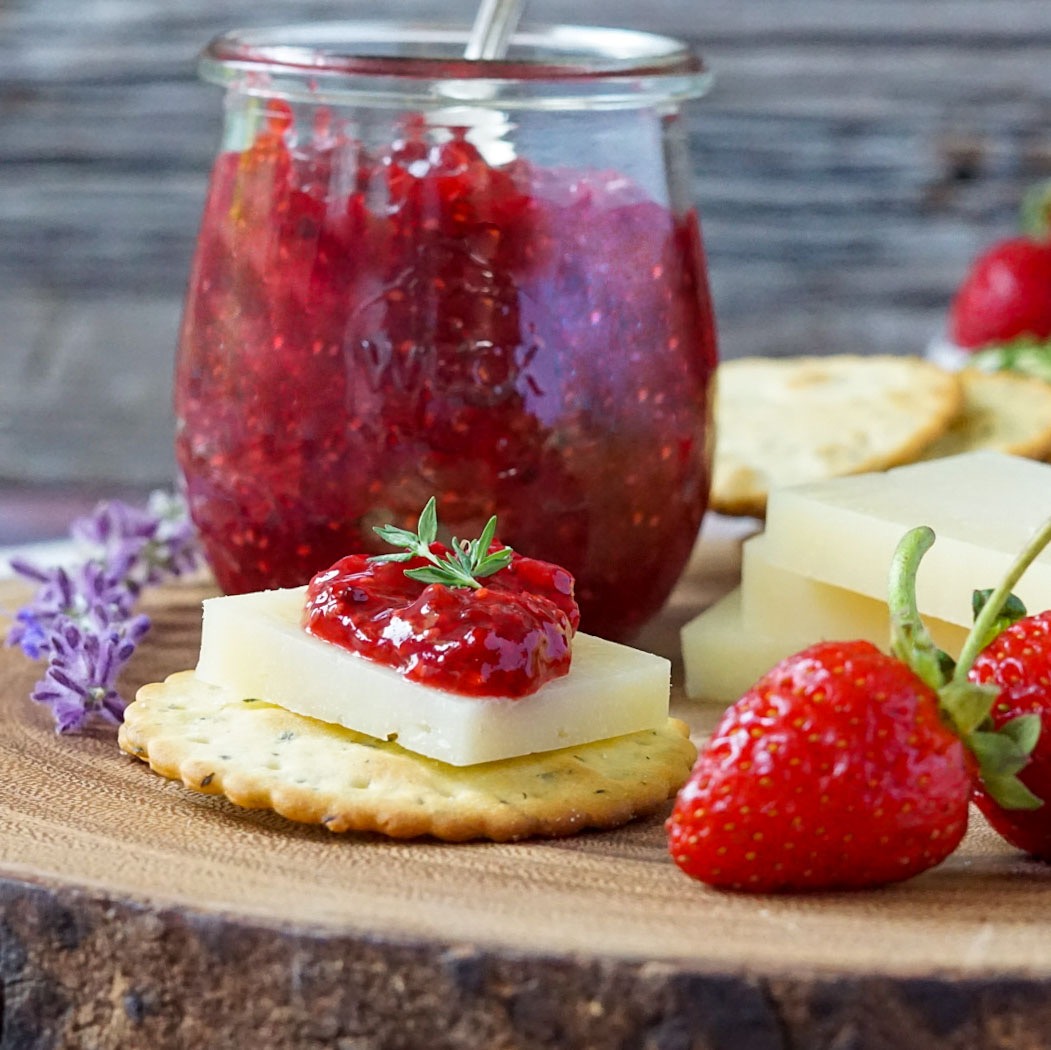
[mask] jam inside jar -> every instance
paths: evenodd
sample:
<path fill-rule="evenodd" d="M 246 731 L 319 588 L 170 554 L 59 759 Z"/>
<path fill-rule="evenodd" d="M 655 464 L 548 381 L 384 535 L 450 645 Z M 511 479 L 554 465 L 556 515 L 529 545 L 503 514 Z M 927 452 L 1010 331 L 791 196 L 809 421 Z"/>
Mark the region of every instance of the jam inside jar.
<path fill-rule="evenodd" d="M 389 523 L 413 529 L 420 507 L 435 494 L 440 519 L 453 535 L 474 536 L 497 513 L 501 540 L 528 556 L 561 564 L 575 576 L 583 631 L 625 640 L 661 606 L 687 562 L 706 506 L 711 462 L 711 400 L 717 348 L 699 224 L 691 199 L 681 103 L 704 92 L 708 79 L 698 59 L 674 40 L 630 31 L 558 28 L 519 34 L 505 61 L 463 61 L 464 32 L 348 23 L 227 35 L 212 42 L 202 56 L 202 74 L 228 89 L 224 141 L 213 170 L 182 325 L 175 377 L 176 451 L 193 517 L 219 585 L 228 593 L 300 584 L 347 553 L 385 551 L 372 527 Z"/>

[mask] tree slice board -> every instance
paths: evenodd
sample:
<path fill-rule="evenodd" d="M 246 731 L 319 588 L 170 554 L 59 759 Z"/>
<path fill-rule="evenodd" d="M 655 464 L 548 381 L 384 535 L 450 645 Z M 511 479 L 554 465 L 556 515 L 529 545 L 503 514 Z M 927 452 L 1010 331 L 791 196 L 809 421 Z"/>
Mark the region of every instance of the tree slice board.
<path fill-rule="evenodd" d="M 374 835 L 336 835 L 187 791 L 118 752 L 112 730 L 58 738 L 46 712 L 27 698 L 40 669 L 14 650 L 3 650 L 0 659 L 0 1036 L 1 1047 L 334 1047 L 340 1050 L 403 1048 L 562 1048 L 666 1050 L 801 1048 L 1041 1047 L 1051 1029 L 1051 869 L 1002 845 L 977 815 L 962 849 L 942 866 L 905 884 L 876 892 L 757 898 L 715 892 L 689 880 L 669 861 L 660 816 L 611 832 L 509 845 L 389 841 Z M 203 583 L 185 583 L 160 590 L 147 602 L 155 627 L 129 667 L 128 689 L 195 663 Z M 735 540 L 705 539 L 665 613 L 642 642 L 676 656 L 678 625 L 735 582 L 739 564 Z M 689 703 L 677 691 L 674 706 L 702 742 L 719 712 Z M 0 604 L 10 610 L 20 597 L 17 585 L 6 584 Z"/>

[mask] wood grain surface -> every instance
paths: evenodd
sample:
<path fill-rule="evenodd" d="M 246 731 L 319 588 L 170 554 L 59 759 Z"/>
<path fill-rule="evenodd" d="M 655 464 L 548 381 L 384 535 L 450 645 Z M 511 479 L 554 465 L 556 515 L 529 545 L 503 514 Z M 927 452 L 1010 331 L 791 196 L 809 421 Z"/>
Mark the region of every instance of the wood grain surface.
<path fill-rule="evenodd" d="M 1012 230 L 1022 189 L 1051 174 L 1051 4 L 1038 0 L 759 0 L 725 3 L 530 0 L 527 20 L 628 25 L 686 37 L 706 56 L 717 77 L 714 92 L 689 110 L 695 196 L 701 209 L 724 355 L 919 351 L 939 326 L 952 291 L 978 247 Z M 0 318 L 0 478 L 167 483 L 172 474 L 170 380 L 180 305 L 221 116 L 220 93 L 195 79 L 195 56 L 211 35 L 238 25 L 276 25 L 290 20 L 399 15 L 469 20 L 477 0 L 318 0 L 292 5 L 274 0 L 7 0 L 0 12 Z"/>
<path fill-rule="evenodd" d="M 346 1050 L 401 1048 L 582 1048 L 640 1050 L 1045 1047 L 1051 1023 L 1051 870 L 1002 846 L 977 816 L 962 849 L 944 865 L 908 883 L 878 892 L 759 898 L 721 894 L 691 882 L 669 862 L 660 818 L 607 833 L 510 845 L 389 842 L 377 836 L 337 835 L 186 791 L 118 752 L 112 731 L 56 738 L 46 713 L 26 698 L 39 669 L 9 650 L 0 661 L 0 1047 L 334 1047 Z M 130 669 L 127 688 L 194 663 L 203 586 L 185 584 L 158 592 L 148 605 L 155 627 Z M 717 537 L 705 540 L 667 612 L 642 641 L 675 654 L 678 623 L 730 586 L 737 575 L 737 542 Z M 702 739 L 717 714 L 677 696 L 675 706 Z M 7 584 L 5 608 L 18 599 Z"/>

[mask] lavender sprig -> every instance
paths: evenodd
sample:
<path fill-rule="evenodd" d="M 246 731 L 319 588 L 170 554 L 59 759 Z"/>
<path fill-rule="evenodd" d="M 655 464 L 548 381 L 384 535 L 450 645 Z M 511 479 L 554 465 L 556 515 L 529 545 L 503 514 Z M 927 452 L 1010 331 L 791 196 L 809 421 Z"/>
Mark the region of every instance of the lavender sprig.
<path fill-rule="evenodd" d="M 55 718 L 58 733 L 82 731 L 92 720 L 119 724 L 126 704 L 115 687 L 116 677 L 133 653 L 137 643 L 150 628 L 148 616 L 141 614 L 98 633 L 89 633 L 68 622 L 51 640 L 52 648 L 45 676 L 36 686 L 32 695 L 34 699 L 49 706 Z"/>
<path fill-rule="evenodd" d="M 119 723 L 126 703 L 116 689 L 117 678 L 151 624 L 147 616 L 135 613 L 135 603 L 145 587 L 196 569 L 201 559 L 194 531 L 181 498 L 156 491 L 142 509 L 117 500 L 100 503 L 91 514 L 74 520 L 69 531 L 85 552 L 84 559 L 74 567 L 42 567 L 17 558 L 10 563 L 15 572 L 38 584 L 34 598 L 17 612 L 5 643 L 21 648 L 29 658 L 49 661 L 44 677 L 35 686 L 30 696 L 51 709 L 59 733 L 81 731 L 93 722 Z"/>

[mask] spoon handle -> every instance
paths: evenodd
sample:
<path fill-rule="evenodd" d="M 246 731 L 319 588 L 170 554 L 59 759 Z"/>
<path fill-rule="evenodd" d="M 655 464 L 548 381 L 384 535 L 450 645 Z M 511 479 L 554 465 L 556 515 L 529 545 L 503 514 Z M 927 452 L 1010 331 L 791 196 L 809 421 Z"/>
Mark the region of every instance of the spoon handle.
<path fill-rule="evenodd" d="M 506 53 L 511 38 L 519 22 L 524 4 L 524 0 L 482 0 L 473 24 L 465 51 L 465 57 L 470 60 L 502 58 Z"/>

